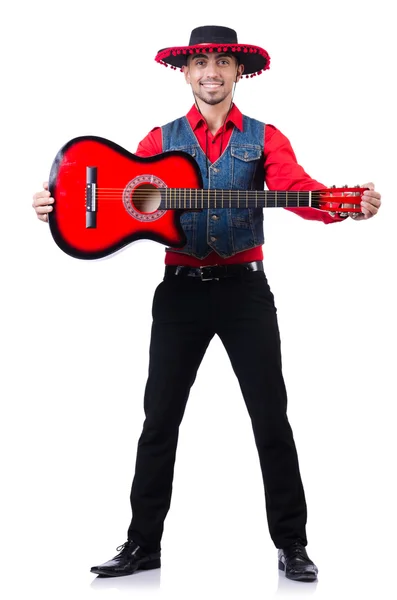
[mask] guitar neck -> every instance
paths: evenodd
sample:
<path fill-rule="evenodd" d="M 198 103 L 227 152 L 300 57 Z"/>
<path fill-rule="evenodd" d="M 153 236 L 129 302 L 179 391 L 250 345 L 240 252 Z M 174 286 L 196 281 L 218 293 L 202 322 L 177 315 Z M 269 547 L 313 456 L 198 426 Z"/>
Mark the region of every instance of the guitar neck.
<path fill-rule="evenodd" d="M 241 190 L 236 190 L 181 188 L 161 188 L 161 203 L 160 208 L 165 209 L 210 209 L 233 208 L 294 208 L 315 206 L 318 193 L 309 191 L 289 191 L 251 190 L 247 191 Z"/>

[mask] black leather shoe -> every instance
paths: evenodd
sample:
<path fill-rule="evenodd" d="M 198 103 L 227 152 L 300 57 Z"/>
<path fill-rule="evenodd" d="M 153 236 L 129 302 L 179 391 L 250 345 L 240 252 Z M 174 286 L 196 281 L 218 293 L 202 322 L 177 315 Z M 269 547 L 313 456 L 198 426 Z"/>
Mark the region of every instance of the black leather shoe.
<path fill-rule="evenodd" d="M 99 575 L 116 577 L 118 576 L 129 575 L 139 570 L 146 570 L 158 568 L 162 565 L 160 560 L 161 552 L 148 553 L 143 551 L 139 545 L 132 541 L 128 541 L 116 550 L 121 552 L 109 561 L 101 565 L 97 566 L 91 568 L 91 572 Z"/>
<path fill-rule="evenodd" d="M 290 579 L 299 581 L 310 582 L 317 580 L 318 569 L 314 563 L 308 557 L 305 547 L 301 542 L 297 541 L 287 548 L 278 550 L 278 561 L 279 569 L 285 572 L 285 576 Z"/>

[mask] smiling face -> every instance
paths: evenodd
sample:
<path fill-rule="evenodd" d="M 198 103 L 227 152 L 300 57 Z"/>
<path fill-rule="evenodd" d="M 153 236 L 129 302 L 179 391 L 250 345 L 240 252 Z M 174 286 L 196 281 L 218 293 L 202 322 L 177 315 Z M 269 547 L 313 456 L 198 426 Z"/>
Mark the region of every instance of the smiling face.
<path fill-rule="evenodd" d="M 244 69 L 244 65 L 238 65 L 236 58 L 230 54 L 220 53 L 205 53 L 189 56 L 187 65 L 183 69 L 186 81 L 191 85 L 194 95 L 205 103 L 211 105 L 216 105 L 226 100 L 231 95 L 233 88 L 233 84 L 241 78 Z"/>

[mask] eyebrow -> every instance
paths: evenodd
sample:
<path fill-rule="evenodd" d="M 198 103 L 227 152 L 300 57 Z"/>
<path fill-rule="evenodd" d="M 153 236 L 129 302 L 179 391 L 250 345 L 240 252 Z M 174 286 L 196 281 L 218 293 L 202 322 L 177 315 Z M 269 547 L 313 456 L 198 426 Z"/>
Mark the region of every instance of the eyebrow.
<path fill-rule="evenodd" d="M 198 54 L 194 54 L 191 58 L 192 60 L 196 59 L 209 58 L 208 53 L 202 53 Z M 217 59 L 218 58 L 226 57 L 233 58 L 233 55 L 230 53 L 224 52 L 222 53 L 216 53 L 212 55 L 215 55 Z"/>

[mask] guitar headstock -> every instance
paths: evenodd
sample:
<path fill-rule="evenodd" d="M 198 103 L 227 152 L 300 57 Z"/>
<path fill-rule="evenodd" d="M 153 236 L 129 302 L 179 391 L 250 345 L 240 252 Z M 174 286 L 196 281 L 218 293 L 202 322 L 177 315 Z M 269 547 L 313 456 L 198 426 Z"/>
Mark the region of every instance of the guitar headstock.
<path fill-rule="evenodd" d="M 357 185 L 356 187 L 350 187 L 346 186 L 337 188 L 336 186 L 319 190 L 315 192 L 315 197 L 312 202 L 312 206 L 329 212 L 338 213 L 346 216 L 350 213 L 361 213 L 361 197 L 364 191 L 369 188 L 364 188 Z"/>

